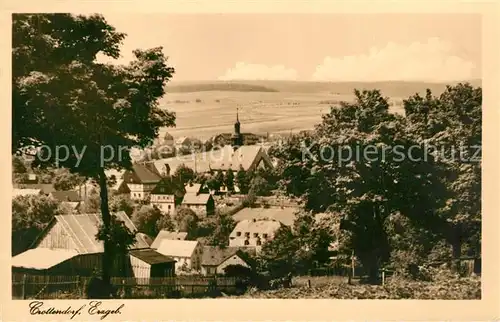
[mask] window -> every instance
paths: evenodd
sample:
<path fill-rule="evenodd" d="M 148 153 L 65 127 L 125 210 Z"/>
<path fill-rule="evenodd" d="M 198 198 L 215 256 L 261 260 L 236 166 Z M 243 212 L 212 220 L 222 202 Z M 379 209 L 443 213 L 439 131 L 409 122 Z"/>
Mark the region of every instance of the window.
<path fill-rule="evenodd" d="M 248 246 L 249 245 L 249 241 L 247 240 L 245 240 L 244 243 L 245 246 Z"/>
<path fill-rule="evenodd" d="M 241 232 L 237 231 L 239 232 L 236 232 L 236 236 L 239 236 L 237 237 L 241 236 Z"/>
<path fill-rule="evenodd" d="M 259 240 L 257 240 L 256 245 L 259 246 L 261 245 L 261 241 Z"/>
<path fill-rule="evenodd" d="M 263 236 L 265 238 L 269 237 L 268 236 L 268 234 L 264 233 Z"/>
<path fill-rule="evenodd" d="M 259 237 L 258 236 L 258 233 L 254 233 L 253 236 L 255 238 Z"/>
<path fill-rule="evenodd" d="M 245 237 L 250 237 L 250 233 L 248 232 L 246 232 L 245 235 Z"/>
<path fill-rule="evenodd" d="M 168 209 L 170 210 L 171 209 L 171 205 L 168 205 Z"/>

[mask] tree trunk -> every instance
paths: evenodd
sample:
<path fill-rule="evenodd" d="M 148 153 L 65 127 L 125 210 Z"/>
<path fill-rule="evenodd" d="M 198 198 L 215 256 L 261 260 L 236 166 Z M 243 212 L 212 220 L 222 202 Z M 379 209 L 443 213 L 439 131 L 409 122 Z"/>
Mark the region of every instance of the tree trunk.
<path fill-rule="evenodd" d="M 457 272 L 457 274 L 460 270 L 460 258 L 461 256 L 462 244 L 461 227 L 457 225 L 457 226 L 452 228 L 452 236 L 451 240 L 452 254 L 452 260 L 451 267 L 452 271 Z"/>
<path fill-rule="evenodd" d="M 109 293 L 107 290 L 111 290 L 111 285 L 110 281 L 111 275 L 111 270 L 113 262 L 112 246 L 110 241 L 107 237 L 104 240 L 104 252 L 102 258 L 102 278 L 104 286 L 106 292 L 102 292 L 109 298 Z M 110 226 L 111 214 L 110 214 L 108 202 L 107 179 L 103 168 L 100 169 L 99 178 L 100 193 L 101 203 L 101 213 L 104 229 L 109 232 Z"/>

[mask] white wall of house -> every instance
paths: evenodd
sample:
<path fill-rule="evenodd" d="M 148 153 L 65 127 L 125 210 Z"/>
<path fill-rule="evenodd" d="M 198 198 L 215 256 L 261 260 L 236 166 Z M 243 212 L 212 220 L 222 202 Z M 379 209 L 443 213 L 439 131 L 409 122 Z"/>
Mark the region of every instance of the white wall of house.
<path fill-rule="evenodd" d="M 128 187 L 130 190 L 130 198 L 133 200 L 143 200 L 147 198 L 156 185 L 157 184 L 137 184 L 127 183 Z"/>
<path fill-rule="evenodd" d="M 255 247 L 259 247 L 263 245 L 266 241 L 271 240 L 273 236 L 268 234 L 258 233 L 243 232 L 239 232 L 240 236 L 235 237 L 231 236 L 229 242 L 229 246 L 240 247 L 246 246 Z"/>
<path fill-rule="evenodd" d="M 163 212 L 167 214 L 171 214 L 171 215 L 175 213 L 175 204 L 174 197 L 173 195 L 151 194 L 151 196 L 150 200 L 151 204 L 156 206 Z"/>

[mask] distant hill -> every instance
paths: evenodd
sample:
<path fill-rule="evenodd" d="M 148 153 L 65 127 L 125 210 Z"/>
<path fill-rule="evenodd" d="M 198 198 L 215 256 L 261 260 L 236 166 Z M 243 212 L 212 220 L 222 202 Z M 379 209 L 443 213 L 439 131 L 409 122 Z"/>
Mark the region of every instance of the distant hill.
<path fill-rule="evenodd" d="M 428 87 L 436 95 L 444 91 L 446 85 L 455 85 L 461 81 L 445 83 L 415 82 L 394 81 L 374 82 L 315 82 L 293 81 L 201 81 L 197 82 L 193 81 L 191 82 L 173 82 L 167 85 L 167 91 L 171 93 L 210 91 L 229 91 L 252 92 L 278 92 L 301 93 L 328 93 L 334 95 L 351 95 L 354 89 L 379 89 L 384 95 L 392 97 L 407 97 L 416 93 L 424 93 Z M 468 82 L 477 87 L 481 85 L 481 80 L 469 80 L 464 82 Z"/>
<path fill-rule="evenodd" d="M 172 93 L 197 92 L 206 91 L 227 91 L 250 92 L 277 92 L 277 90 L 267 87 L 261 85 L 231 82 L 216 82 L 212 83 L 205 83 L 183 84 L 173 84 L 168 86 L 168 91 Z"/>

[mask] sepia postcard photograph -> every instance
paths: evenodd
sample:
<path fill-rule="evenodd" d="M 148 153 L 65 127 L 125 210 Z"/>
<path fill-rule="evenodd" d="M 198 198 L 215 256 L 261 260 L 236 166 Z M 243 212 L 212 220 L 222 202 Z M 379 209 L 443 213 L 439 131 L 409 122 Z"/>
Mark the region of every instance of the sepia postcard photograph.
<path fill-rule="evenodd" d="M 498 101 L 483 101 L 483 88 L 497 88 L 487 83 L 485 4 L 477 3 L 477 11 L 344 12 L 331 0 L 331 12 L 199 11 L 149 10 L 99 10 L 100 5 L 52 10 L 19 10 L 2 13 L 9 62 L 1 64 L 11 77 L 2 77 L 11 108 L 5 120 L 5 165 L 5 204 L 3 223 L 7 302 L 12 303 L 22 319 L 78 320 L 82 319 L 129 320 L 132 310 L 139 319 L 141 307 L 154 319 L 172 319 L 177 309 L 185 319 L 258 319 L 235 310 L 272 310 L 272 300 L 330 300 L 323 308 L 358 310 L 366 303 L 391 303 L 392 307 L 415 309 L 402 303 L 419 303 L 423 315 L 427 304 L 439 309 L 440 299 L 464 311 L 467 304 L 485 308 L 486 292 L 498 299 L 498 284 L 485 282 L 489 260 L 497 260 L 497 254 L 484 256 L 486 248 L 499 249 L 485 237 L 485 196 L 493 186 L 495 165 L 485 172 L 483 141 L 499 145 L 485 136 L 499 125 L 485 127 L 486 105 L 495 105 Z M 320 301 L 284 302 L 273 309 L 301 311 L 301 318 L 313 320 Z M 200 302 L 215 312 L 193 316 Z M 499 318 L 491 309 L 468 318 Z M 498 79 L 498 62 L 489 70 L 491 83 Z M 298 318 L 276 313 L 271 320 Z M 496 217 L 492 203 L 487 217 Z M 456 313 L 442 306 L 443 313 Z M 220 312 L 232 307 L 232 314 Z"/>

